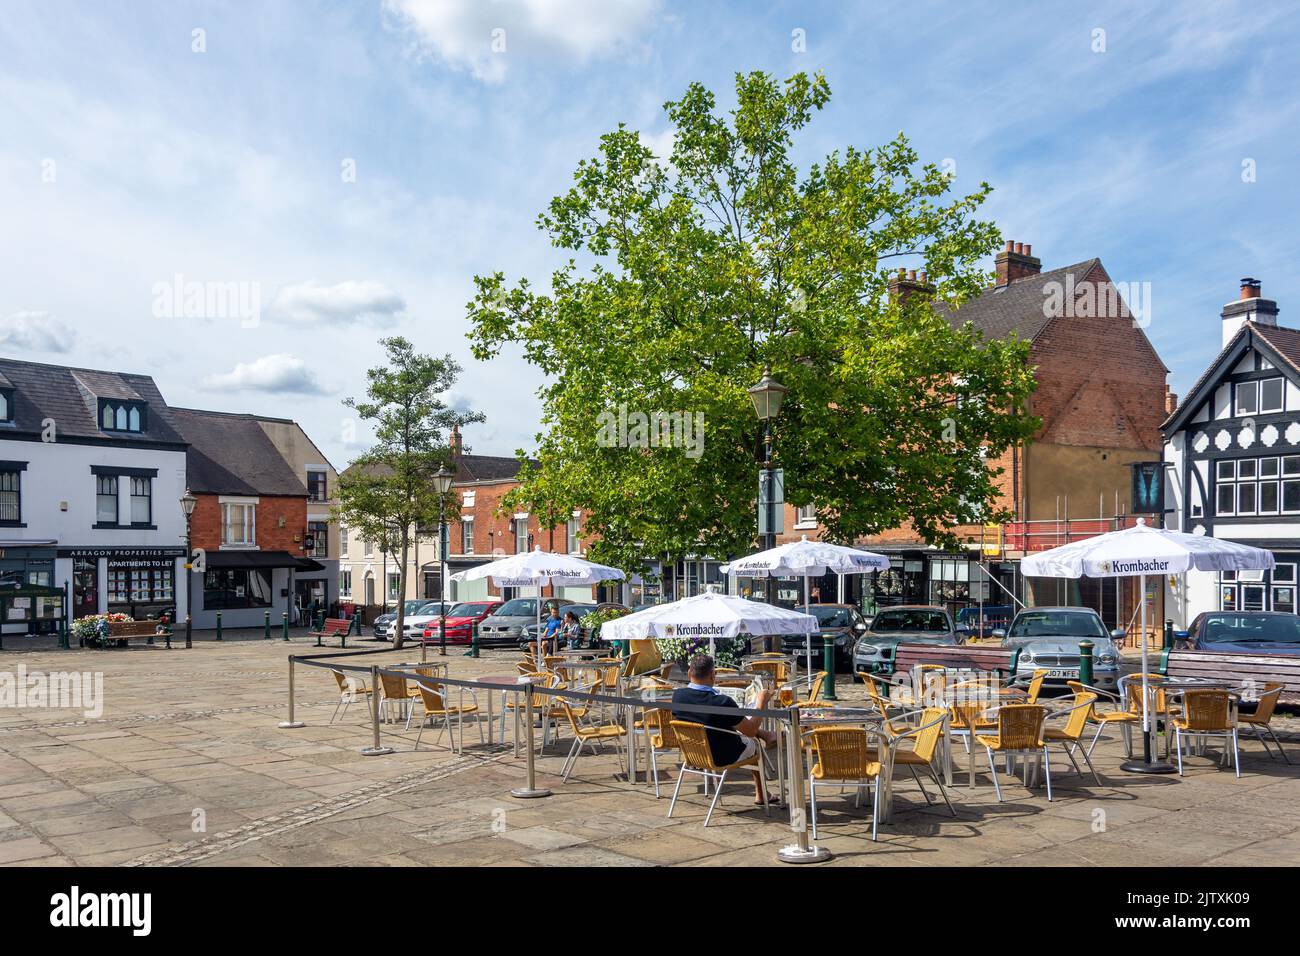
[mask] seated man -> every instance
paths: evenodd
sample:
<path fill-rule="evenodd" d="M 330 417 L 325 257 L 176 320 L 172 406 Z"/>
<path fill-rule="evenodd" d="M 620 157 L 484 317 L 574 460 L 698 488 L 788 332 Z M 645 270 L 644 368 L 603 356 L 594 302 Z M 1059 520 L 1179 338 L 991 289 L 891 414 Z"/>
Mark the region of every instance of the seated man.
<path fill-rule="evenodd" d="M 712 713 L 695 713 L 674 708 L 673 719 L 703 724 L 707 727 L 734 730 L 740 734 L 705 731 L 715 765 L 726 766 L 747 759 L 756 753 L 759 739 L 770 744 L 777 739 L 774 732 L 761 729 L 761 718 L 754 716 L 746 717 Z M 672 704 L 690 704 L 738 709 L 733 698 L 714 692 L 715 667 L 713 658 L 706 654 L 697 654 L 688 663 L 689 686 L 673 691 Z M 762 791 L 759 771 L 753 770 L 757 806 L 762 804 Z M 765 708 L 773 691 L 766 689 L 758 693 L 757 708 Z"/>

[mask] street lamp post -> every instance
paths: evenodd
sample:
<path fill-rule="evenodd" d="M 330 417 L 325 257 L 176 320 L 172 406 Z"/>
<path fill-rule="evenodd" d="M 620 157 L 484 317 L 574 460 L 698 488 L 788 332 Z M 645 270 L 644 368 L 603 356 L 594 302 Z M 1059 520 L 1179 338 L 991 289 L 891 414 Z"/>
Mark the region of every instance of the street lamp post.
<path fill-rule="evenodd" d="M 191 541 L 191 531 L 192 517 L 197 501 L 187 487 L 183 496 L 179 501 L 185 520 L 186 528 L 186 551 L 185 562 L 187 609 L 185 623 L 185 645 L 187 649 L 192 648 L 192 573 L 193 553 Z"/>
<path fill-rule="evenodd" d="M 775 479 L 772 457 L 772 424 L 778 415 L 788 389 L 770 376 L 770 369 L 765 368 L 762 379 L 755 385 L 748 389 L 756 414 L 764 429 L 763 481 L 759 487 L 766 488 L 766 501 L 759 500 L 758 506 L 766 509 L 766 531 L 761 537 L 761 549 L 766 550 L 776 546 L 776 522 Z M 766 595 L 768 603 L 775 604 L 775 579 L 769 575 L 766 582 Z"/>
<path fill-rule="evenodd" d="M 435 487 L 439 496 L 439 533 L 440 595 L 439 599 L 440 637 L 440 656 L 446 656 L 446 640 L 445 633 L 447 577 L 446 572 L 446 558 L 447 534 L 445 520 L 445 496 L 449 492 L 454 476 L 444 465 L 434 476 Z"/>

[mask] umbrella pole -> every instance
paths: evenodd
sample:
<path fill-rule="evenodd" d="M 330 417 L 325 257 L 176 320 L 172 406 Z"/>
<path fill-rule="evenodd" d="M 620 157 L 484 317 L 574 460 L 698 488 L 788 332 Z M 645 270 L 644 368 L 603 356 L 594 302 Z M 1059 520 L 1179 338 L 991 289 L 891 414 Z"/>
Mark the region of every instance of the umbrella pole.
<path fill-rule="evenodd" d="M 806 656 L 805 660 L 807 685 L 811 686 L 812 679 L 811 664 L 811 631 L 806 627 Z M 804 589 L 804 600 L 805 614 L 810 613 L 809 596 L 809 580 L 806 572 L 803 577 Z M 826 667 L 826 663 L 824 660 L 823 664 L 824 670 Z"/>
<path fill-rule="evenodd" d="M 1142 573 L 1139 577 L 1139 589 L 1141 632 L 1142 702 L 1143 728 L 1143 757 L 1142 761 L 1128 760 L 1120 765 L 1120 769 L 1130 772 L 1152 774 L 1164 774 L 1176 772 L 1176 768 L 1166 761 L 1153 761 L 1151 719 L 1149 695 L 1147 615 L 1146 602 L 1146 575 Z"/>

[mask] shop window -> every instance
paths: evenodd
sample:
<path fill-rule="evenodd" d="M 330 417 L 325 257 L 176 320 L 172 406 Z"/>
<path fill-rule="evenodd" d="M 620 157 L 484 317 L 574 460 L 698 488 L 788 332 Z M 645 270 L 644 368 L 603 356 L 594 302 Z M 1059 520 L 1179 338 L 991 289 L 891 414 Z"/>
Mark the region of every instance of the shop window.
<path fill-rule="evenodd" d="M 270 572 L 258 569 L 209 569 L 204 576 L 204 608 L 209 609 L 267 607 L 272 604 L 272 593 Z"/>

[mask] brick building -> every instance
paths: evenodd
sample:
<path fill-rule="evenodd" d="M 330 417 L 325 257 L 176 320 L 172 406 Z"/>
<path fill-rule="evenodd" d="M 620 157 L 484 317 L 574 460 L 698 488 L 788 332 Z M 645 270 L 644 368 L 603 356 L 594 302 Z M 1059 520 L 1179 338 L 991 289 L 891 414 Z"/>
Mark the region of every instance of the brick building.
<path fill-rule="evenodd" d="M 1161 459 L 1161 425 L 1174 401 L 1166 386 L 1167 370 L 1143 330 L 1150 309 L 1145 287 L 1133 287 L 1134 311 L 1098 258 L 1043 272 L 1030 246 L 1010 242 L 996 257 L 996 284 L 947 315 L 954 325 L 970 321 L 986 340 L 1015 335 L 1030 342 L 1030 363 L 1035 369 L 1036 386 L 1028 410 L 1043 422 L 1031 442 L 1016 446 L 992 464 L 1005 470 L 1000 477 L 1001 504 L 1015 514 L 1014 522 L 1000 527 L 965 527 L 957 529 L 967 546 L 949 553 L 930 548 L 906 525 L 858 542 L 863 547 L 891 555 L 894 567 L 865 581 L 846 576 L 844 592 L 834 577 L 817 583 L 824 601 L 840 595 L 868 606 L 908 602 L 941 603 L 954 609 L 983 600 L 994 604 L 1009 603 L 1008 590 L 1029 603 L 1081 603 L 1099 608 L 1108 622 L 1124 619 L 1133 596 L 1121 594 L 1113 583 L 1048 581 L 1026 582 L 1017 574 L 1018 559 L 1028 550 L 1039 550 L 1098 533 L 1129 522 L 1130 463 Z M 812 509 L 786 508 L 784 541 L 821 533 Z M 892 283 L 895 296 L 928 290 L 924 274 L 907 273 Z"/>
<path fill-rule="evenodd" d="M 197 500 L 191 520 L 191 545 L 205 551 L 206 571 L 194 576 L 194 627 L 214 628 L 218 611 L 225 627 L 262 627 L 267 612 L 276 626 L 287 612 L 294 619 L 295 574 L 320 572 L 324 567 L 310 556 L 308 547 L 308 491 L 255 416 L 169 407 L 167 415 L 188 444 L 186 472 L 189 490 Z"/>

